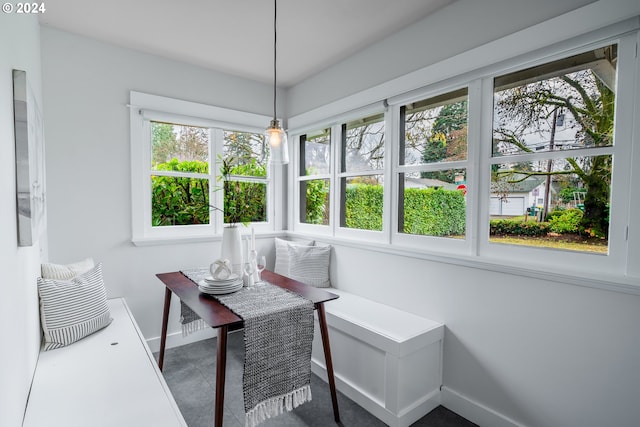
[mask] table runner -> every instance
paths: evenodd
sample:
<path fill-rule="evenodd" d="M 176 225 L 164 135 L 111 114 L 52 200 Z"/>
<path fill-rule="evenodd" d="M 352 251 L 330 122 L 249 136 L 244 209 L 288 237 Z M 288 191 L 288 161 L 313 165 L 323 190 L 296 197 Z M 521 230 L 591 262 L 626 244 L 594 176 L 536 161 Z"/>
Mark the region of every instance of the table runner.
<path fill-rule="evenodd" d="M 243 391 L 245 411 L 245 426 L 253 427 L 265 420 L 291 410 L 299 405 L 311 400 L 310 380 L 311 376 L 310 364 L 313 335 L 313 303 L 297 295 L 272 284 L 264 282 L 251 287 L 246 287 L 232 294 L 212 296 L 242 318 L 244 322 L 245 359 L 243 377 Z M 185 305 L 181 303 L 182 311 L 181 322 L 189 328 L 190 322 L 202 320 Z M 208 269 L 184 270 L 184 274 L 196 283 L 209 274 Z"/>

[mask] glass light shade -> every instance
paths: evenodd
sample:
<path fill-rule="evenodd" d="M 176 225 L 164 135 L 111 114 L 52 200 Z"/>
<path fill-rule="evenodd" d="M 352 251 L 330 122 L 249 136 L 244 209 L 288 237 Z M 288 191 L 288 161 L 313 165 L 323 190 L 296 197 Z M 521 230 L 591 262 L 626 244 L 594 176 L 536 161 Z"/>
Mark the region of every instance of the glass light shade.
<path fill-rule="evenodd" d="M 269 128 L 265 130 L 266 141 L 270 147 L 270 162 L 274 164 L 285 164 L 289 163 L 288 143 L 285 131 L 281 128 L 278 120 L 275 119 L 271 121 Z"/>

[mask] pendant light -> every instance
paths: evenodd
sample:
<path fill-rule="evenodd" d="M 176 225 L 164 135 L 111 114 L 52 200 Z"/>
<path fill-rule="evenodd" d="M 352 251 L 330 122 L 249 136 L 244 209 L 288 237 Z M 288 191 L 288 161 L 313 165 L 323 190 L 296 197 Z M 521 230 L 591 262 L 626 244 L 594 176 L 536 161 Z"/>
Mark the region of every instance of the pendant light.
<path fill-rule="evenodd" d="M 265 131 L 266 141 L 270 147 L 270 163 L 280 165 L 289 163 L 289 157 L 287 137 L 286 133 L 281 127 L 276 114 L 276 94 L 277 72 L 277 0 L 274 0 L 274 59 L 273 63 L 274 69 L 273 100 L 273 118 L 270 123 L 269 127 Z"/>

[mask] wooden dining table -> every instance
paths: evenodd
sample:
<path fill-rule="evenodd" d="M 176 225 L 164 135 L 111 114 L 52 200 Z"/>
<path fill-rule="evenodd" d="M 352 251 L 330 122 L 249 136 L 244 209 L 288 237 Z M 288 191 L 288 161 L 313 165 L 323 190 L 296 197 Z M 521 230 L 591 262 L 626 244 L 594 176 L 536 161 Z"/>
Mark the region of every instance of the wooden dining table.
<path fill-rule="evenodd" d="M 214 427 L 222 427 L 223 418 L 225 381 L 228 332 L 243 328 L 243 319 L 211 296 L 201 293 L 195 283 L 181 272 L 176 272 L 155 274 L 166 287 L 165 292 L 158 366 L 162 372 L 163 366 L 171 299 L 173 293 L 211 327 L 217 329 L 217 350 Z M 270 271 L 266 270 L 262 272 L 262 280 L 294 293 L 312 302 L 317 312 L 325 359 L 326 369 L 331 395 L 335 423 L 340 421 L 331 353 L 324 303 L 338 298 L 338 296 L 324 289 L 314 287 Z"/>

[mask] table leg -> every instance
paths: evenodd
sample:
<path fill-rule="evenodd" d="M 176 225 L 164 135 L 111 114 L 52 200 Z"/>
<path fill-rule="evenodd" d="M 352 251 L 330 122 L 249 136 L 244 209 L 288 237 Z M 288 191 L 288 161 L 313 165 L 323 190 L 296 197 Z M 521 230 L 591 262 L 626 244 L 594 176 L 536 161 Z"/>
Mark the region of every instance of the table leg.
<path fill-rule="evenodd" d="M 160 346 L 158 364 L 160 371 L 162 371 L 163 367 L 165 349 L 168 323 L 169 312 L 172 294 L 171 290 L 169 288 L 165 288 L 165 294 L 164 305 L 162 322 Z"/>
<path fill-rule="evenodd" d="M 339 423 L 340 419 L 337 398 L 335 383 L 334 373 L 332 361 L 328 330 L 326 319 L 325 311 L 323 303 L 317 303 L 316 305 L 323 347 L 328 380 L 330 388 L 332 402 L 335 422 Z"/>
<path fill-rule="evenodd" d="M 215 409 L 214 420 L 214 427 L 222 427 L 223 423 L 224 399 L 225 380 L 226 368 L 227 344 L 228 326 L 222 326 L 218 328 L 217 350 L 216 371 Z"/>

